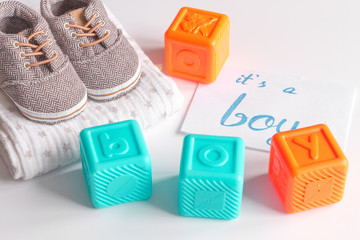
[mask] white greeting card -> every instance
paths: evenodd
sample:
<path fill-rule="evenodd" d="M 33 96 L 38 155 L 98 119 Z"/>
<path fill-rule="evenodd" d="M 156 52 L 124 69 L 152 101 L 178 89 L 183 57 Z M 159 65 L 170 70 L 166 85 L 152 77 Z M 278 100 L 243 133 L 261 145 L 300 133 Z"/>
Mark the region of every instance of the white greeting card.
<path fill-rule="evenodd" d="M 200 84 L 199 85 L 181 130 L 187 133 L 226 136 L 237 136 L 243 138 L 247 147 L 269 151 L 271 137 L 278 132 L 324 123 L 328 125 L 341 147 L 345 147 L 350 125 L 351 115 L 355 97 L 355 88 L 344 84 L 302 79 L 300 78 L 268 74 L 256 71 L 245 71 L 232 67 L 224 67 L 216 82 L 208 85 Z"/>

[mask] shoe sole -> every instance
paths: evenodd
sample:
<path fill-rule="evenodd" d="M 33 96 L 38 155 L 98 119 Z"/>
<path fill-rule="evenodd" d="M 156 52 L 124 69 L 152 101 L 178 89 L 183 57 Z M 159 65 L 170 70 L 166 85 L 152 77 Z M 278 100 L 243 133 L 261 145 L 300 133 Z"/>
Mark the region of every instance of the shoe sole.
<path fill-rule="evenodd" d="M 122 84 L 112 88 L 106 89 L 100 89 L 96 90 L 92 89 L 88 89 L 88 96 L 92 99 L 96 100 L 97 101 L 104 101 L 115 98 L 119 95 L 131 90 L 136 84 L 139 79 L 140 79 L 141 73 L 141 68 L 140 63 L 136 72 L 133 77 L 126 82 Z"/>
<path fill-rule="evenodd" d="M 17 107 L 22 114 L 31 120 L 44 123 L 53 124 L 58 122 L 67 120 L 73 118 L 79 114 L 86 108 L 87 102 L 87 95 L 85 95 L 83 99 L 76 105 L 70 109 L 61 112 L 55 113 L 40 113 L 31 111 L 24 108 L 19 105 L 15 102 L 14 102 Z"/>

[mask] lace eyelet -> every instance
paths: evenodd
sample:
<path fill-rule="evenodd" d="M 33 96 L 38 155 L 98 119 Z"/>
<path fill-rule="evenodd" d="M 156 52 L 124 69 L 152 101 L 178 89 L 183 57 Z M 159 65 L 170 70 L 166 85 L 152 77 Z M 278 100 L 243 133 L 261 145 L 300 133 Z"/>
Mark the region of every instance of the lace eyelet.
<path fill-rule="evenodd" d="M 97 12 L 96 12 L 92 15 L 96 15 L 96 17 L 100 17 L 100 14 Z"/>
<path fill-rule="evenodd" d="M 81 44 L 82 45 L 85 44 L 81 42 L 77 45 L 82 48 Z"/>
<path fill-rule="evenodd" d="M 31 64 L 27 62 L 25 63 L 24 64 L 25 69 L 29 69 L 31 67 L 29 65 Z"/>
<path fill-rule="evenodd" d="M 50 39 L 45 40 L 47 41 L 51 41 L 48 43 L 48 47 L 49 46 L 53 44 L 53 41 Z"/>
<path fill-rule="evenodd" d="M 70 35 L 72 38 L 76 38 L 77 37 L 73 35 L 77 33 L 73 32 L 71 32 Z"/>
<path fill-rule="evenodd" d="M 70 27 L 69 28 L 69 23 L 65 23 L 64 26 L 65 29 L 69 29 Z"/>
<path fill-rule="evenodd" d="M 100 22 L 103 24 L 100 26 L 105 26 L 107 24 L 104 22 Z"/>
<path fill-rule="evenodd" d="M 110 30 L 106 30 L 105 32 L 106 34 L 110 34 Z"/>
<path fill-rule="evenodd" d="M 24 57 L 26 56 L 22 56 L 26 53 L 24 52 L 20 52 L 19 57 L 22 59 L 26 58 Z"/>
<path fill-rule="evenodd" d="M 18 41 L 14 41 L 16 42 L 13 42 L 13 46 L 16 48 L 19 48 L 19 44 L 18 46 L 19 42 Z"/>
<path fill-rule="evenodd" d="M 57 55 L 59 54 L 55 51 L 53 51 L 53 56 Z"/>

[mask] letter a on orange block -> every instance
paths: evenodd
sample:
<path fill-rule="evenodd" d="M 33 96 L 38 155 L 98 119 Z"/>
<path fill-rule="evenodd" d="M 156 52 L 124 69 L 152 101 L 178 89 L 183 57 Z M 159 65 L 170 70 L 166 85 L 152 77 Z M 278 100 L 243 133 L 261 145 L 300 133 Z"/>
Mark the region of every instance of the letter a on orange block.
<path fill-rule="evenodd" d="M 300 138 L 294 138 L 293 141 L 296 144 L 308 150 L 310 154 L 310 158 L 314 160 L 318 160 L 319 156 L 319 141 L 318 136 L 313 134 L 309 136 L 309 140 L 307 141 L 304 140 Z"/>

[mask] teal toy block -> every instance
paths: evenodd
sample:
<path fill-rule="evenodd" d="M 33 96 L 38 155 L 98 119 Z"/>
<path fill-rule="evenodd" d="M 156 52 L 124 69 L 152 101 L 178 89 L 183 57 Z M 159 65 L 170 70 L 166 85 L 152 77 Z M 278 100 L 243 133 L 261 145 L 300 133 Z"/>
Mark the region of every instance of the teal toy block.
<path fill-rule="evenodd" d="M 234 219 L 239 216 L 241 205 L 243 187 L 244 165 L 244 156 L 245 148 L 243 140 L 237 137 L 205 136 L 207 135 L 187 135 L 184 140 L 179 177 L 179 211 L 180 215 L 198 217 L 224 219 Z"/>
<path fill-rule="evenodd" d="M 82 166 L 85 179 L 92 203 L 96 208 L 100 208 L 133 201 L 146 200 L 150 198 L 152 191 L 151 159 L 142 133 L 139 124 L 134 120 L 130 120 L 121 122 L 89 128 L 83 130 L 80 134 L 80 143 Z"/>

